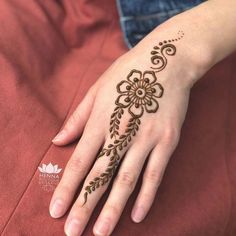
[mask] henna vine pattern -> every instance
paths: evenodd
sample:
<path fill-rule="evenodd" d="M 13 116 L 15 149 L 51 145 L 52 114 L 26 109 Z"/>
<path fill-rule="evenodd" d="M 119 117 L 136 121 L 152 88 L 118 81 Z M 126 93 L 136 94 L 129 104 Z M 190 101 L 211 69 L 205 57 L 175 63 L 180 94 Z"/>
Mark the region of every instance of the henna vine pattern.
<path fill-rule="evenodd" d="M 157 46 L 155 46 L 151 52 L 151 61 L 153 65 L 151 69 L 155 71 L 148 70 L 143 72 L 135 69 L 131 70 L 126 79 L 117 84 L 116 88 L 119 95 L 115 102 L 116 106 L 111 116 L 110 123 L 110 137 L 113 142 L 99 152 L 98 159 L 105 156 L 109 157 L 109 163 L 105 171 L 100 176 L 96 177 L 85 187 L 84 200 L 84 204 L 87 202 L 88 194 L 90 194 L 98 188 L 109 182 L 109 180 L 113 177 L 121 159 L 121 153 L 131 141 L 138 131 L 141 123 L 140 119 L 145 112 L 150 113 L 154 113 L 158 110 L 159 106 L 157 99 L 162 97 L 164 93 L 164 89 L 161 84 L 157 82 L 157 78 L 155 73 L 162 71 L 167 65 L 167 56 L 174 56 L 176 53 L 176 46 L 172 43 L 179 40 L 183 37 L 184 33 L 179 30 L 177 39 L 165 40 Z M 119 128 L 122 116 L 126 109 L 131 116 L 123 134 L 120 134 Z"/>

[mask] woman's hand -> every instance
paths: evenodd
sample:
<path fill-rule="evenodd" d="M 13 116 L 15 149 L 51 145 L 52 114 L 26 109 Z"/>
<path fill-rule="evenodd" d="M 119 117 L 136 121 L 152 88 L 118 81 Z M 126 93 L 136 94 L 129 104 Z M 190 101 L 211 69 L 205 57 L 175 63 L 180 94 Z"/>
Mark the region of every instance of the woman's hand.
<path fill-rule="evenodd" d="M 150 209 L 161 181 L 165 169 L 173 151 L 178 143 L 180 132 L 186 113 L 191 85 L 190 72 L 183 69 L 187 62 L 178 52 L 184 43 L 184 32 L 179 32 L 175 37 L 165 36 L 163 41 L 158 42 L 148 51 L 138 47 L 130 51 L 115 62 L 104 74 L 89 91 L 84 99 L 70 118 L 61 132 L 54 140 L 55 145 L 65 145 L 81 135 L 80 141 L 67 165 L 61 181 L 56 189 L 51 202 L 50 210 L 52 217 L 61 217 L 69 207 L 82 180 L 86 177 L 83 187 L 70 212 L 65 225 L 65 232 L 69 235 L 80 235 L 85 227 L 92 212 L 102 195 L 106 190 L 121 160 L 122 162 L 105 205 L 94 227 L 94 235 L 109 235 L 113 230 L 121 214 L 130 195 L 134 189 L 139 176 L 145 162 L 148 158 L 147 165 L 143 177 L 142 187 L 133 208 L 132 215 L 133 221 L 138 222 L 142 221 Z M 91 170 L 90 169 L 94 161 L 95 162 Z"/>
<path fill-rule="evenodd" d="M 63 129 L 53 141 L 57 145 L 66 145 L 81 136 L 78 144 L 66 167 L 62 178 L 53 195 L 50 206 L 51 215 L 56 218 L 62 216 L 68 209 L 81 182 L 85 178 L 83 187 L 70 212 L 65 225 L 65 231 L 69 236 L 80 235 L 85 227 L 95 206 L 105 191 L 117 168 L 119 163 L 121 164 L 108 198 L 94 227 L 94 235 L 109 235 L 113 230 L 121 214 L 130 195 L 134 189 L 144 163 L 147 159 L 147 165 L 143 177 L 142 186 L 132 211 L 132 219 L 136 222 L 142 221 L 150 209 L 168 162 L 179 140 L 180 132 L 185 116 L 188 104 L 190 90 L 195 81 L 199 78 L 213 65 L 235 49 L 233 29 L 235 0 L 228 0 L 229 6 L 218 0 L 207 2 L 192 10 L 173 18 L 155 30 L 150 34 L 133 49 L 119 59 L 109 68 L 89 91 L 68 121 Z M 223 42 L 220 37 L 216 37 L 219 27 L 224 28 L 225 32 Z M 226 17 L 217 17 L 222 11 L 222 7 L 228 13 Z M 179 26 L 185 33 L 179 31 Z M 209 27 L 214 31 L 208 31 Z M 188 26 L 191 21 L 191 28 Z"/>

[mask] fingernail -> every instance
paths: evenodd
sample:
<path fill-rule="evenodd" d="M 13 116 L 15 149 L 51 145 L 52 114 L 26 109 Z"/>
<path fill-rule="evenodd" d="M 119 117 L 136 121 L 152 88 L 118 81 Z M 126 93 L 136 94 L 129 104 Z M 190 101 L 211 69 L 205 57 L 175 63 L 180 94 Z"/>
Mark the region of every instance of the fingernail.
<path fill-rule="evenodd" d="M 142 221 L 144 219 L 145 215 L 144 209 L 141 207 L 137 207 L 132 214 L 132 218 L 134 222 L 138 223 Z"/>
<path fill-rule="evenodd" d="M 54 218 L 56 218 L 62 216 L 64 209 L 64 205 L 62 201 L 63 200 L 58 200 L 60 199 L 56 200 L 55 201 L 52 206 L 50 210 L 50 215 Z"/>
<path fill-rule="evenodd" d="M 103 220 L 98 220 L 98 223 L 97 221 L 94 227 L 94 232 L 96 236 L 104 236 L 109 234 L 110 226 L 110 220 L 106 219 L 101 219 Z"/>
<path fill-rule="evenodd" d="M 81 223 L 76 219 L 71 219 L 68 224 L 66 228 L 66 235 L 71 236 L 76 236 L 80 235 L 82 230 L 81 225 Z"/>
<path fill-rule="evenodd" d="M 61 131 L 53 138 L 52 142 L 57 141 L 59 141 L 65 137 L 66 133 L 66 132 L 67 131 L 63 130 Z"/>

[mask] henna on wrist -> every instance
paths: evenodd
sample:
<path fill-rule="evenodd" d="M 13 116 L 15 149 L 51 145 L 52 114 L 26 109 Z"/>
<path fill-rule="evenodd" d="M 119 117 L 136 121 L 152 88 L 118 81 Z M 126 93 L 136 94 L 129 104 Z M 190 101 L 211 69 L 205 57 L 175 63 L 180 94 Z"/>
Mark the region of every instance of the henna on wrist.
<path fill-rule="evenodd" d="M 157 112 L 159 105 L 157 99 L 162 97 L 164 93 L 164 88 L 157 80 L 156 73 L 163 71 L 167 64 L 167 56 L 174 56 L 176 53 L 176 47 L 173 43 L 181 39 L 185 34 L 179 30 L 177 39 L 165 40 L 163 42 L 159 42 L 158 46 L 154 46 L 151 52 L 151 60 L 152 66 L 150 67 L 152 70 L 141 71 L 134 69 L 128 74 L 126 79 L 117 84 L 116 89 L 119 95 L 115 102 L 116 106 L 111 116 L 110 123 L 110 137 L 113 142 L 101 150 L 97 158 L 105 157 L 105 156 L 109 157 L 109 163 L 105 171 L 100 176 L 96 177 L 85 187 L 84 200 L 84 205 L 87 201 L 88 195 L 104 184 L 108 183 L 115 173 L 121 158 L 121 153 L 131 141 L 138 131 L 142 120 L 140 119 L 145 112 L 149 113 L 153 113 Z M 123 116 L 126 110 L 131 116 L 123 134 L 120 134 L 119 128 L 122 116 Z"/>

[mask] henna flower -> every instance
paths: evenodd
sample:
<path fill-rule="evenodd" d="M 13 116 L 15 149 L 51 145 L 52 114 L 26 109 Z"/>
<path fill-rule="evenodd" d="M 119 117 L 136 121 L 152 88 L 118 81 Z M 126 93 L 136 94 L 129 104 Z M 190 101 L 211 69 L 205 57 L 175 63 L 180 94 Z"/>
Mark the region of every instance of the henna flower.
<path fill-rule="evenodd" d="M 159 105 L 156 99 L 162 97 L 164 90 L 160 83 L 155 82 L 157 79 L 153 71 L 146 71 L 143 73 L 137 70 L 132 70 L 127 77 L 127 80 L 121 81 L 117 86 L 117 90 L 120 95 L 117 97 L 115 104 L 123 108 L 128 108 L 129 113 L 134 117 L 141 117 L 145 109 L 149 113 L 153 113 L 157 111 L 159 107 Z"/>

